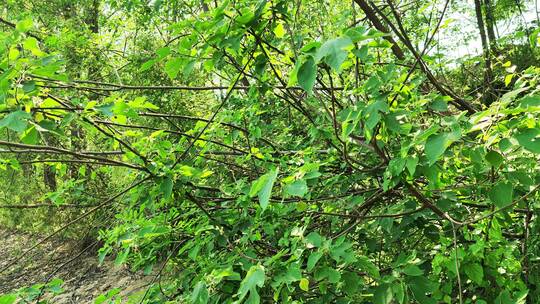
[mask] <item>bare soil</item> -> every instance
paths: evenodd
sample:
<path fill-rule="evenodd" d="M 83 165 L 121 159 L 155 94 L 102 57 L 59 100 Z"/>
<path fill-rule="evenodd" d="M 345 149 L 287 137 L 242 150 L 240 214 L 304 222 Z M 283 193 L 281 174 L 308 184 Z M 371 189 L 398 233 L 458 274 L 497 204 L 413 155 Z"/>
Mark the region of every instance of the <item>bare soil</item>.
<path fill-rule="evenodd" d="M 0 294 L 13 293 L 20 289 L 55 278 L 59 278 L 63 280 L 62 288 L 64 292 L 53 297 L 49 294 L 44 296 L 52 303 L 93 303 L 98 296 L 116 288 L 122 289 L 119 295 L 124 303 L 130 298 L 135 298 L 144 293 L 152 279 L 151 275 L 146 276 L 139 273 L 132 273 L 125 267 L 115 267 L 113 261 L 108 259 L 101 265 L 99 265 L 95 246 L 90 246 L 74 240 L 56 239 L 50 240 L 39 246 L 26 255 L 19 259 L 24 251 L 41 240 L 43 236 L 33 235 L 12 230 L 0 229 Z"/>

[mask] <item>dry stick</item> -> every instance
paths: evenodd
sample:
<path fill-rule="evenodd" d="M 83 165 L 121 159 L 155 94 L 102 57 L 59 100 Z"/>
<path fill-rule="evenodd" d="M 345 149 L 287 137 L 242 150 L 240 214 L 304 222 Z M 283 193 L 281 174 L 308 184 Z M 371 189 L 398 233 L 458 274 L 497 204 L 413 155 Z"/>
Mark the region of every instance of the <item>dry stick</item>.
<path fill-rule="evenodd" d="M 184 244 L 187 240 L 188 239 L 183 239 L 185 240 L 180 241 L 177 246 L 174 247 L 172 251 L 168 254 L 160 269 L 154 278 L 153 278 L 148 287 L 140 302 L 138 303 L 143 303 L 147 296 L 150 289 L 155 282 L 160 278 L 162 273 L 168 262 L 174 253 L 175 252 L 177 251 L 180 246 Z"/>
<path fill-rule="evenodd" d="M 150 117 L 169 118 L 174 118 L 198 121 L 208 122 L 210 120 L 205 118 L 186 115 L 176 114 L 163 113 L 153 112 L 138 112 L 137 115 L 142 116 Z M 36 108 L 32 108 L 32 111 L 36 111 L 43 112 L 47 113 L 47 110 L 75 111 L 84 111 L 84 108 L 78 107 L 72 106 L 74 107 L 54 107 Z M 228 127 L 232 129 L 240 131 L 246 134 L 250 133 L 248 130 L 232 123 L 217 121 L 215 123 Z M 261 140 L 266 143 L 274 149 L 278 150 L 275 144 L 269 140 L 265 138 L 261 138 Z M 5 112 L 8 113 L 7 109 Z"/>
<path fill-rule="evenodd" d="M 16 24 L 15 24 L 0 17 L 0 23 L 4 24 L 13 28 L 16 28 Z M 42 40 L 42 38 L 37 35 L 30 32 L 28 32 L 25 34 L 31 37 L 32 37 L 41 42 Z"/>
<path fill-rule="evenodd" d="M 409 190 L 416 198 L 422 205 L 430 209 L 436 214 L 442 218 L 449 220 L 452 224 L 461 225 L 463 225 L 463 223 L 458 221 L 453 218 L 447 213 L 443 211 L 429 201 L 429 199 L 424 196 L 414 185 L 407 182 L 404 182 L 405 185 Z"/>
<path fill-rule="evenodd" d="M 344 235 L 357 226 L 371 208 L 373 205 L 385 192 L 379 189 L 378 189 L 368 198 L 364 204 L 363 204 L 356 210 L 354 211 L 360 212 L 364 212 L 351 221 L 348 222 L 351 222 L 350 226 L 346 228 L 340 232 L 331 237 L 331 239 L 335 239 L 343 235 Z"/>
<path fill-rule="evenodd" d="M 175 118 L 191 120 L 207 122 L 209 121 L 209 119 L 198 117 L 184 115 L 174 114 L 169 114 L 150 112 L 141 112 L 137 115 L 144 116 L 154 117 Z M 237 125 L 231 123 L 216 121 L 215 123 L 240 131 L 246 134 L 249 134 L 249 131 L 246 129 Z M 273 149 L 278 150 L 277 146 L 269 140 L 265 138 L 261 138 L 262 142 L 263 141 L 273 148 Z"/>
<path fill-rule="evenodd" d="M 82 158 L 86 158 L 118 165 L 118 166 L 122 166 L 143 171 L 147 170 L 142 167 L 137 166 L 127 163 L 98 156 L 84 154 L 70 150 L 65 149 L 51 146 L 45 146 L 25 144 L 18 143 L 0 140 L 0 146 L 14 147 L 24 149 L 33 150 L 37 152 L 47 152 L 52 151 L 61 154 L 66 154 Z"/>
<path fill-rule="evenodd" d="M 415 61 L 413 65 L 410 69 L 398 92 L 400 92 L 403 88 L 415 69 L 416 69 L 416 67 L 419 63 L 421 58 L 424 56 L 428 49 L 428 47 L 431 42 L 435 36 L 435 35 L 439 29 L 449 4 L 450 0 L 446 0 L 443 10 L 439 18 L 436 26 L 431 35 L 427 34 L 425 44 L 423 49 L 419 56 Z M 389 104 L 391 104 L 397 99 L 398 95 L 397 93 Z"/>
<path fill-rule="evenodd" d="M 340 213 L 322 212 L 312 211 L 314 212 L 308 212 L 311 214 L 324 215 L 340 217 L 348 218 L 361 219 L 367 219 L 388 218 L 397 218 L 402 217 L 416 213 L 426 209 L 427 208 L 423 206 L 419 208 L 417 208 L 417 209 L 405 212 L 393 214 L 389 214 L 367 215 L 362 215 L 344 214 Z"/>
<path fill-rule="evenodd" d="M 114 163 L 104 162 L 85 160 L 71 159 L 40 159 L 36 160 L 24 161 L 19 161 L 19 164 L 23 164 L 44 163 L 80 163 L 92 165 L 96 165 L 115 166 L 121 166 L 119 165 Z"/>
<path fill-rule="evenodd" d="M 95 207 L 95 205 L 86 205 L 66 204 L 59 205 L 51 204 L 30 204 L 28 205 L 0 205 L 0 209 L 32 209 L 45 207 L 58 208 L 60 209 L 65 208 L 86 208 Z"/>
<path fill-rule="evenodd" d="M 182 161 L 189 152 L 194 145 L 213 122 L 217 115 L 226 103 L 232 94 L 233 90 L 232 90 L 236 85 L 241 78 L 244 72 L 253 58 L 253 55 L 256 49 L 255 48 L 248 59 L 246 63 L 228 90 L 226 95 L 216 110 L 203 128 L 191 142 L 181 155 L 177 158 L 171 169 L 174 169 L 178 163 Z"/>
<path fill-rule="evenodd" d="M 124 85 L 109 83 L 102 85 L 110 87 L 97 87 L 79 86 L 67 83 L 54 86 L 48 85 L 37 85 L 41 87 L 52 88 L 84 90 L 109 91 L 110 92 L 125 90 L 172 90 L 195 91 L 203 91 L 226 90 L 247 90 L 254 86 L 236 85 L 232 87 L 222 86 L 148 86 L 128 85 Z M 288 90 L 304 90 L 300 87 L 289 87 L 281 85 L 272 87 L 275 89 Z M 312 89 L 323 91 L 331 89 L 328 88 L 315 87 Z M 336 87 L 330 90 L 340 91 L 345 89 L 342 87 Z M 45 79 L 51 81 L 56 81 L 53 79 Z M 39 77 L 33 76 L 35 78 Z"/>
<path fill-rule="evenodd" d="M 11 149 L 8 150 L 0 149 L 0 153 L 36 153 L 57 154 L 62 154 L 63 152 L 41 149 L 36 150 L 34 149 L 27 149 L 23 150 L 19 149 L 15 150 Z M 122 151 L 79 151 L 77 152 L 83 155 L 83 156 L 92 155 L 121 155 L 125 153 Z"/>
<path fill-rule="evenodd" d="M 146 177 L 113 196 L 85 213 L 81 215 L 75 219 L 65 224 L 26 250 L 3 268 L 0 269 L 0 273 L 2 273 L 8 269 L 8 268 L 17 263 L 30 252 L 60 232 L 64 230 L 73 224 L 85 218 L 96 211 L 105 206 L 111 203 L 118 198 L 149 179 L 151 177 Z"/>
<path fill-rule="evenodd" d="M 100 127 L 92 120 L 86 117 L 82 117 L 83 121 L 84 121 L 90 124 L 100 132 L 106 136 L 116 141 L 130 151 L 140 158 L 146 165 L 148 162 L 147 158 L 123 140 L 104 130 Z M 61 100 L 61 98 L 48 94 L 48 97 L 54 100 L 62 105 L 67 108 L 74 110 L 71 105 L 67 102 Z M 146 167 L 140 167 L 149 174 L 150 172 Z"/>
<path fill-rule="evenodd" d="M 124 124 L 111 122 L 100 120 L 95 120 L 94 122 L 101 124 L 116 126 L 127 128 L 139 129 L 155 131 L 162 131 L 165 133 L 174 134 L 184 136 L 190 138 L 195 138 L 195 136 L 182 132 L 178 131 L 149 127 L 140 125 Z M 198 138 L 200 140 L 212 143 L 229 149 L 237 152 L 241 154 L 248 154 L 248 152 L 231 146 L 215 140 L 203 138 Z"/>
<path fill-rule="evenodd" d="M 500 212 L 508 209 L 529 197 L 539 189 L 540 189 L 540 184 L 534 187 L 534 188 L 524 195 L 510 204 L 501 208 L 495 210 L 485 215 L 480 217 L 481 218 L 474 219 L 460 223 L 459 226 L 469 225 L 480 221 L 490 217 Z"/>
<path fill-rule="evenodd" d="M 419 61 L 421 69 L 427 77 L 429 81 L 433 84 L 438 91 L 453 98 L 452 103 L 457 107 L 462 110 L 466 110 L 471 114 L 476 112 L 476 109 L 474 107 L 451 91 L 442 86 L 429 69 L 426 63 L 422 59 L 408 38 L 404 30 L 398 15 L 393 6 L 394 5 L 390 5 L 391 8 L 400 29 L 396 28 L 396 27 L 386 15 L 376 6 L 370 1 L 369 2 L 372 7 L 385 21 L 389 25 L 392 30 L 405 45 L 417 60 Z"/>
<path fill-rule="evenodd" d="M 381 31 L 381 32 L 389 34 L 389 31 L 382 23 L 368 3 L 364 0 L 354 0 L 360 7 L 377 30 Z M 384 39 L 391 43 L 392 47 L 391 46 L 392 51 L 397 58 L 401 60 L 405 59 L 403 51 L 397 44 L 391 36 L 385 36 Z"/>

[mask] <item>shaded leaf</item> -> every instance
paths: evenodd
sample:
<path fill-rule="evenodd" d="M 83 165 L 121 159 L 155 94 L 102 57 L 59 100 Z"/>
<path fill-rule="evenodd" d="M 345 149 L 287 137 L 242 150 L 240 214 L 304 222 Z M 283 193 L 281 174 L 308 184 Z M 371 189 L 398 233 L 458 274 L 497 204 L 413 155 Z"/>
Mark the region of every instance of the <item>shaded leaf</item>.
<path fill-rule="evenodd" d="M 501 182 L 497 184 L 490 190 L 489 195 L 490 200 L 499 208 L 504 207 L 512 203 L 513 199 L 513 188 L 511 184 L 506 182 Z"/>
<path fill-rule="evenodd" d="M 306 92 L 311 93 L 316 80 L 317 72 L 317 67 L 313 58 L 314 57 L 309 56 L 299 67 L 297 74 L 297 79 L 298 83 Z"/>

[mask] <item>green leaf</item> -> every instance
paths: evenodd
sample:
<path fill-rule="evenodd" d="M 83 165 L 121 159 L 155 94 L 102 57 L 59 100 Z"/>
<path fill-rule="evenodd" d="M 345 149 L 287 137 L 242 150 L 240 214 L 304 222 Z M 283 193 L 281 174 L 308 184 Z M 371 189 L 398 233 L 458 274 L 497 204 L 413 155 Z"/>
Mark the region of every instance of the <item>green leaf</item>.
<path fill-rule="evenodd" d="M 260 205 L 264 211 L 266 209 L 269 203 L 269 199 L 270 199 L 273 186 L 278 174 L 279 169 L 274 169 L 262 176 L 260 178 L 253 182 L 250 191 L 250 196 L 253 197 L 256 195 L 258 195 Z"/>
<path fill-rule="evenodd" d="M 537 136 L 540 134 L 540 130 L 537 128 L 530 128 L 521 131 L 515 135 L 515 137 L 520 145 L 526 149 L 527 150 L 534 153 L 540 154 L 540 137 Z"/>
<path fill-rule="evenodd" d="M 362 281 L 362 280 L 356 273 L 352 272 L 347 272 L 342 275 L 343 286 L 342 289 L 347 295 L 352 296 L 358 293 L 358 290 Z"/>
<path fill-rule="evenodd" d="M 348 29 L 345 33 L 351 40 L 354 44 L 355 43 L 359 41 L 364 40 L 365 35 L 364 35 L 367 31 L 367 29 L 363 26 L 359 26 L 357 27 Z"/>
<path fill-rule="evenodd" d="M 386 284 L 381 284 L 383 285 L 378 286 L 375 291 L 373 300 L 374 304 L 389 304 L 392 302 L 393 298 L 393 293 L 390 285 Z"/>
<path fill-rule="evenodd" d="M 171 80 L 176 78 L 179 72 L 182 67 L 183 62 L 182 58 L 172 58 L 166 62 L 165 67 L 164 69 L 168 76 Z"/>
<path fill-rule="evenodd" d="M 445 96 L 442 96 L 438 95 L 432 102 L 430 105 L 430 106 L 433 110 L 440 111 L 447 111 L 448 109 L 448 105 L 447 101 L 449 100 L 449 97 Z"/>
<path fill-rule="evenodd" d="M 322 256 L 323 254 L 324 253 L 317 251 L 313 252 L 312 252 L 308 258 L 307 265 L 307 271 L 311 271 L 315 266 Z"/>
<path fill-rule="evenodd" d="M 473 263 L 471 264 L 465 264 L 463 268 L 466 275 L 473 281 L 477 284 L 481 285 L 483 281 L 483 275 L 484 275 L 483 271 L 483 267 L 478 263 Z"/>
<path fill-rule="evenodd" d="M 379 270 L 376 265 L 369 260 L 368 257 L 364 256 L 358 256 L 358 262 L 360 266 L 361 269 L 366 271 L 369 275 L 376 279 L 380 278 L 380 275 Z"/>
<path fill-rule="evenodd" d="M 321 280 L 325 278 L 328 278 L 328 282 L 334 284 L 339 282 L 341 278 L 341 276 L 340 272 L 335 269 L 334 269 L 330 267 L 326 266 L 321 268 L 318 268 L 315 274 L 315 279 L 317 280 Z"/>
<path fill-rule="evenodd" d="M 26 32 L 32 29 L 33 25 L 33 20 L 29 17 L 17 22 L 16 26 L 16 30 L 20 31 L 21 32 Z"/>
<path fill-rule="evenodd" d="M 1 120 L 0 121 L 0 129 L 6 126 L 9 130 L 10 129 L 19 133 L 21 133 L 25 131 L 27 126 L 27 119 L 31 118 L 30 114 L 20 110 L 18 110 L 7 115 Z"/>
<path fill-rule="evenodd" d="M 37 144 L 38 142 L 39 137 L 39 133 L 34 126 L 33 126 L 28 129 L 22 134 L 21 141 L 26 144 Z"/>
<path fill-rule="evenodd" d="M 33 37 L 29 37 L 24 41 L 23 46 L 23 48 L 30 51 L 33 55 L 37 56 L 41 56 L 45 54 L 39 48 L 37 39 Z"/>
<path fill-rule="evenodd" d="M 314 57 L 309 56 L 299 67 L 297 74 L 297 79 L 298 83 L 306 92 L 311 93 L 316 80 L 317 72 L 317 67 L 313 58 Z"/>
<path fill-rule="evenodd" d="M 305 238 L 307 248 L 321 247 L 322 243 L 324 239 L 320 234 L 314 231 L 314 232 L 309 233 Z"/>
<path fill-rule="evenodd" d="M 206 304 L 208 301 L 209 294 L 205 283 L 206 282 L 200 281 L 195 285 L 195 287 L 191 295 L 191 302 L 194 304 Z"/>
<path fill-rule="evenodd" d="M 399 282 L 394 282 L 391 287 L 394 295 L 394 297 L 398 303 L 403 304 L 405 299 L 405 291 L 404 284 Z"/>
<path fill-rule="evenodd" d="M 128 246 L 122 253 L 118 254 L 114 262 L 114 265 L 117 266 L 121 265 L 125 263 L 130 252 L 130 248 Z"/>
<path fill-rule="evenodd" d="M 163 178 L 160 184 L 160 189 L 163 194 L 163 198 L 165 199 L 169 199 L 171 197 L 172 193 L 173 185 L 173 181 L 171 177 L 166 177 L 164 178 Z"/>
<path fill-rule="evenodd" d="M 309 280 L 305 278 L 301 278 L 303 279 L 300 279 L 299 286 L 301 290 L 305 291 L 309 291 Z"/>
<path fill-rule="evenodd" d="M 454 142 L 460 138 L 454 133 L 440 133 L 438 134 L 432 135 L 426 140 L 425 147 L 425 152 L 428 159 L 428 163 L 431 167 L 444 153 L 449 146 Z"/>
<path fill-rule="evenodd" d="M 308 191 L 307 182 L 303 179 L 299 179 L 301 180 L 297 180 L 292 183 L 285 185 L 284 190 L 285 193 L 291 196 L 303 197 L 307 192 Z"/>
<path fill-rule="evenodd" d="M 322 58 L 330 67 L 336 71 L 339 71 L 342 64 L 347 57 L 347 51 L 344 50 L 352 45 L 352 40 L 348 37 L 342 37 L 325 42 L 320 48 L 319 48 L 315 57 L 315 61 L 320 62 Z"/>
<path fill-rule="evenodd" d="M 142 64 L 139 70 L 141 72 L 145 71 L 149 69 L 159 61 L 160 60 L 155 59 L 151 59 Z"/>
<path fill-rule="evenodd" d="M 490 190 L 489 195 L 490 200 L 499 208 L 504 207 L 512 203 L 513 199 L 513 188 L 511 184 L 507 182 L 501 182 L 497 184 Z"/>
<path fill-rule="evenodd" d="M 409 156 L 406 161 L 406 167 L 409 172 L 409 173 L 412 177 L 416 171 L 416 168 L 418 164 L 420 158 L 416 157 Z"/>
<path fill-rule="evenodd" d="M 1 296 L 0 297 L 0 304 L 13 304 L 17 300 L 17 296 L 14 294 L 6 294 Z"/>
<path fill-rule="evenodd" d="M 510 292 L 507 290 L 503 290 L 495 300 L 494 303 L 497 304 L 515 304 L 517 303 L 513 301 Z"/>
<path fill-rule="evenodd" d="M 282 38 L 284 37 L 286 32 L 284 27 L 282 23 L 279 23 L 274 29 L 274 34 L 275 34 L 277 38 Z"/>
<path fill-rule="evenodd" d="M 246 9 L 243 9 L 241 13 L 241 15 L 238 15 L 235 20 L 239 23 L 242 24 L 247 24 L 251 22 L 253 20 L 255 16 L 254 12 L 252 12 Z"/>
<path fill-rule="evenodd" d="M 265 268 L 261 265 L 255 265 L 250 268 L 245 277 L 242 281 L 238 290 L 237 294 L 240 302 L 246 296 L 249 291 L 250 294 L 250 299 L 253 295 L 254 299 L 258 298 L 257 287 L 263 287 L 265 280 Z"/>
<path fill-rule="evenodd" d="M 485 157 L 488 162 L 494 167 L 499 167 L 504 161 L 504 160 L 503 156 L 499 153 L 495 151 L 489 151 L 486 155 Z"/>
<path fill-rule="evenodd" d="M 408 265 L 404 268 L 403 269 L 403 273 L 409 276 L 419 276 L 423 275 L 423 272 L 418 266 L 414 265 Z"/>

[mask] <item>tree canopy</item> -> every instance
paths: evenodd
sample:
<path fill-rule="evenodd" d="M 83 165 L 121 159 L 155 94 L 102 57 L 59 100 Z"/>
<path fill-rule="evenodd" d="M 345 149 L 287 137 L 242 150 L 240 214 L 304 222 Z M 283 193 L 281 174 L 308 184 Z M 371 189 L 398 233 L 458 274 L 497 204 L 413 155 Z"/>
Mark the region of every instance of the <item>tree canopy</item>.
<path fill-rule="evenodd" d="M 148 288 L 125 301 L 144 303 L 540 303 L 540 89 L 539 12 L 534 1 L 484 0 L 465 1 L 369 0 L 337 1 L 287 0 L 141 0 L 21 1 L 7 0 L 0 4 L 0 192 L 0 225 L 44 234 L 44 240 L 61 235 L 90 240 L 100 261 L 111 257 L 117 263 L 155 276 Z M 46 281 L 31 292 L 24 286 L 0 297 L 0 303 L 55 301 L 45 295 L 61 291 Z M 27 257 L 41 242 L 30 244 L 0 272 L 2 277 Z M 111 292 L 95 303 L 121 301 Z M 464 51 L 472 43 L 479 47 Z"/>

